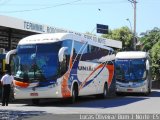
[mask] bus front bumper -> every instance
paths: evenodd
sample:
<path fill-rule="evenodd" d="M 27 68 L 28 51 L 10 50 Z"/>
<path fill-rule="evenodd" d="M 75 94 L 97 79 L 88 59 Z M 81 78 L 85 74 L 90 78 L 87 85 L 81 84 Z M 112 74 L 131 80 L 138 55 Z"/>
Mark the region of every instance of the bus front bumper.
<path fill-rule="evenodd" d="M 116 92 L 123 92 L 130 93 L 128 92 L 133 93 L 144 93 L 148 92 L 148 86 L 146 81 L 139 83 L 134 83 L 132 82 L 128 83 L 124 83 L 116 82 Z"/>
<path fill-rule="evenodd" d="M 47 98 L 62 98 L 61 90 L 61 86 L 57 86 L 52 85 L 45 87 L 39 87 L 25 88 L 15 87 L 14 90 L 14 98 L 17 99 L 32 99 Z"/>

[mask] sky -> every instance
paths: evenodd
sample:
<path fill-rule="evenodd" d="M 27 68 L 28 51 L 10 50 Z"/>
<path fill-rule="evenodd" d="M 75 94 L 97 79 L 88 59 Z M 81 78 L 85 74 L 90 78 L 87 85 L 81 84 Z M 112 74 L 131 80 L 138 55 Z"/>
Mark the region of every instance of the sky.
<path fill-rule="evenodd" d="M 96 24 L 101 24 L 108 25 L 110 30 L 112 30 L 126 26 L 132 30 L 133 32 L 134 24 L 133 20 L 134 16 L 134 11 L 133 4 L 127 0 L 0 0 L 0 15 L 4 15 L 18 18 L 46 25 L 65 29 L 80 32 L 82 33 L 91 32 L 96 35 Z M 148 30 L 152 30 L 155 26 L 156 27 L 160 28 L 160 0 L 137 0 L 137 7 L 136 11 L 137 15 L 136 18 L 136 29 L 137 35 L 141 35 L 139 34 Z M 128 21 L 125 19 L 129 19 Z"/>

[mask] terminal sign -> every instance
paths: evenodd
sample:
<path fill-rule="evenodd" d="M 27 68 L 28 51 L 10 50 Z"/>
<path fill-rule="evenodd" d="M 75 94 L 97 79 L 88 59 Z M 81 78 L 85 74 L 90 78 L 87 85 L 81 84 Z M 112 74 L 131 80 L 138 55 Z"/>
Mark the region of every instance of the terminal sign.
<path fill-rule="evenodd" d="M 41 32 L 45 32 L 44 27 L 43 25 L 35 23 L 29 22 L 24 21 L 24 29 L 30 30 L 33 31 Z"/>
<path fill-rule="evenodd" d="M 72 33 L 78 35 L 76 36 L 81 36 L 85 38 L 96 42 L 107 46 L 110 46 L 110 44 L 106 43 L 106 39 L 104 38 L 102 38 L 86 34 L 84 34 L 77 32 L 72 31 L 59 28 L 49 26 L 40 24 L 27 21 L 24 21 L 24 29 L 26 30 L 35 32 L 40 33 Z M 106 28 L 106 26 L 104 27 L 103 25 L 98 25 L 98 27 L 100 26 L 101 29 L 98 30 L 103 31 L 107 32 L 105 31 L 108 29 L 108 25 Z M 114 41 L 117 42 L 119 41 Z"/>

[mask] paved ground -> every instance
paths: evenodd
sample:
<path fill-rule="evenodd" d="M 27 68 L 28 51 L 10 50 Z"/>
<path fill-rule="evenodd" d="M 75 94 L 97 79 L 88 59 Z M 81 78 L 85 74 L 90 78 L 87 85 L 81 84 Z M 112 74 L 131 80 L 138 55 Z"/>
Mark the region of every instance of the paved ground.
<path fill-rule="evenodd" d="M 0 119 L 4 118 L 4 120 L 11 120 L 9 119 L 16 120 L 26 119 L 31 120 L 39 120 L 43 119 L 48 120 L 54 119 L 55 120 L 59 119 L 60 120 L 75 120 L 84 119 L 82 118 L 84 117 L 79 115 L 88 114 L 110 114 L 140 114 L 155 114 L 159 115 L 160 113 L 160 90 L 153 90 L 151 94 L 148 96 L 135 95 L 127 96 L 119 96 L 115 98 L 105 99 L 106 100 L 97 99 L 94 97 L 86 97 L 80 98 L 80 99 L 77 103 L 73 104 L 67 104 L 69 103 L 63 100 L 53 101 L 45 102 L 47 101 L 42 101 L 40 105 L 38 106 L 34 106 L 29 102 L 31 101 L 19 101 L 12 103 L 11 102 L 8 107 L 4 106 L 0 108 Z M 90 116 L 91 118 L 95 118 L 96 117 Z"/>

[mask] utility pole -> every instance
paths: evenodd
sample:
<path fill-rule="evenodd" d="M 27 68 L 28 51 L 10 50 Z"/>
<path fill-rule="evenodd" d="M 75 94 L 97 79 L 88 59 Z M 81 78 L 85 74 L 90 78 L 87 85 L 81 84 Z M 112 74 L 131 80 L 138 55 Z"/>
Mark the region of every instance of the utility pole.
<path fill-rule="evenodd" d="M 129 0 L 127 1 L 131 2 L 134 9 L 134 24 L 133 37 L 133 50 L 136 50 L 136 7 L 137 1 L 135 0 Z"/>
<path fill-rule="evenodd" d="M 137 43 L 136 38 L 136 2 L 137 4 L 136 0 L 134 0 L 134 41 L 133 39 L 134 43 L 133 41 L 134 45 L 133 43 L 134 47 L 133 49 L 136 50 L 136 41 Z"/>

